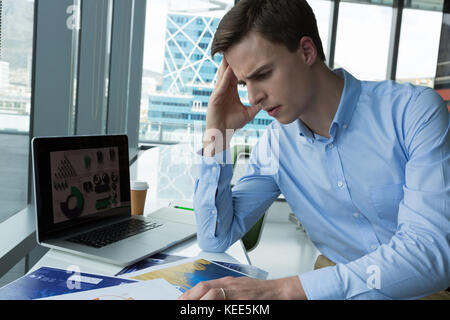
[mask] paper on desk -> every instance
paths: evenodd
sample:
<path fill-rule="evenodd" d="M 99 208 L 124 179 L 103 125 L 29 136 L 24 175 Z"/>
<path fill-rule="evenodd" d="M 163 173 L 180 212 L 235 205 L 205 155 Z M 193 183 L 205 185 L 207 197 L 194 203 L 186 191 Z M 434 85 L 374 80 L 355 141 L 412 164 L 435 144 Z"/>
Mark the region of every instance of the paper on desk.
<path fill-rule="evenodd" d="M 211 261 L 197 257 L 180 260 L 172 263 L 151 267 L 134 272 L 121 275 L 119 277 L 136 280 L 146 281 L 150 281 L 153 279 L 165 279 L 170 283 L 178 288 L 182 293 L 190 289 L 202 281 L 217 279 L 228 276 L 239 277 L 247 276 L 247 275 Z"/>
<path fill-rule="evenodd" d="M 145 268 L 132 272 L 127 273 L 118 275 L 116 275 L 117 278 L 132 279 L 139 276 L 146 274 L 149 272 L 167 268 L 195 261 L 196 260 L 200 258 L 198 257 L 191 257 L 189 258 L 185 258 L 165 264 L 152 266 Z M 148 279 L 138 279 L 141 280 L 150 280 Z"/>
<path fill-rule="evenodd" d="M 96 289 L 87 291 L 49 297 L 39 300 L 175 300 L 183 293 L 177 289 L 164 279 L 156 279 L 153 280 L 138 282 L 99 289 Z"/>

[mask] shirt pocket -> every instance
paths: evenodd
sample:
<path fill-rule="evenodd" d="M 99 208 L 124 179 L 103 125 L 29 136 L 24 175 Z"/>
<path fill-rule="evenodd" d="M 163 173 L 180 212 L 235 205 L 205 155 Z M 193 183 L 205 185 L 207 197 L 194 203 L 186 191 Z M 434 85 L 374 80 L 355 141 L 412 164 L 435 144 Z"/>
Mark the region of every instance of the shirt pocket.
<path fill-rule="evenodd" d="M 403 199 L 403 184 L 388 184 L 390 185 L 376 186 L 370 188 L 370 193 L 371 201 L 376 213 L 380 219 L 380 224 L 390 228 L 390 229 L 394 228 L 395 229 L 397 225 L 397 221 L 399 206 L 400 201 Z"/>

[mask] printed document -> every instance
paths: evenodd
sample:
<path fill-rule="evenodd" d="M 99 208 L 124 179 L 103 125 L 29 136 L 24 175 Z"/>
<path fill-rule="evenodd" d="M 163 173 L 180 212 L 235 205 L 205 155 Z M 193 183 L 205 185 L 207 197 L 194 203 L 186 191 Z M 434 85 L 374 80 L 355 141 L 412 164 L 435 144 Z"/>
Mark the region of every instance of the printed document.
<path fill-rule="evenodd" d="M 137 282 L 110 287 L 62 295 L 54 296 L 42 299 L 43 300 L 175 300 L 183 293 L 164 279 L 156 279 L 147 281 Z"/>

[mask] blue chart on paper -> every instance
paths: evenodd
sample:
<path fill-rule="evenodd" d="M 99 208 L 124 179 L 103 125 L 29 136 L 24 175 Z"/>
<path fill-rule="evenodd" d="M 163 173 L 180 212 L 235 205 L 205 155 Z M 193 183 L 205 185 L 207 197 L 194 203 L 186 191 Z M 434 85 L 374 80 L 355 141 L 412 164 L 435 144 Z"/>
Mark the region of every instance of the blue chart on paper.
<path fill-rule="evenodd" d="M 166 264 L 184 259 L 186 259 L 186 257 L 161 253 L 157 253 L 157 254 L 136 263 L 121 270 L 116 276 L 141 270 L 149 267 Z M 242 273 L 250 277 L 261 279 L 266 279 L 268 275 L 268 272 L 253 266 L 249 265 L 239 264 L 217 261 L 212 261 L 215 263 L 225 267 Z"/>
<path fill-rule="evenodd" d="M 90 290 L 119 285 L 120 284 L 136 282 L 137 281 L 84 273 L 76 273 L 71 271 L 46 267 L 42 267 L 37 270 L 16 280 L 0 289 L 0 300 L 30 300 L 70 293 Z"/>

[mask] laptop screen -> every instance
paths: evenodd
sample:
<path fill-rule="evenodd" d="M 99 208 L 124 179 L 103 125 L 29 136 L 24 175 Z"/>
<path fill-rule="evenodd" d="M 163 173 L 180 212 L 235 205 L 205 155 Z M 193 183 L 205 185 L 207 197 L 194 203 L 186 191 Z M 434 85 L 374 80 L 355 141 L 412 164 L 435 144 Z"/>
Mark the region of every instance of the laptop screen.
<path fill-rule="evenodd" d="M 128 143 L 126 135 L 105 135 L 97 136 L 47 137 L 33 139 L 33 155 L 35 182 L 37 220 L 39 241 L 41 241 L 54 234 L 75 227 L 105 219 L 130 215 L 129 163 L 128 156 Z"/>

